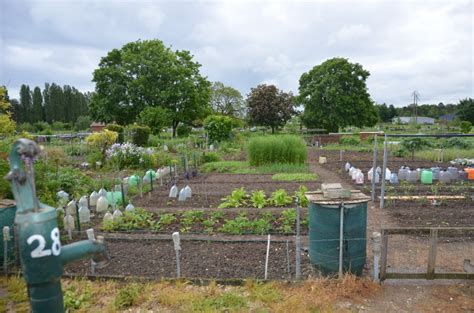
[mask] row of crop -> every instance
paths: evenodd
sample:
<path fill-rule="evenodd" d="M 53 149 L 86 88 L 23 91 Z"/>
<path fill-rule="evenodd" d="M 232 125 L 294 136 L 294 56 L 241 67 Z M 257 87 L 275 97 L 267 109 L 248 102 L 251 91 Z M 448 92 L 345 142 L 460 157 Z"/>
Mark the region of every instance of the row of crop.
<path fill-rule="evenodd" d="M 128 212 L 124 212 L 123 216 L 115 220 L 103 222 L 101 229 L 106 232 L 143 230 L 152 231 L 179 231 L 183 233 L 194 232 L 210 234 L 219 233 L 223 233 L 236 235 L 247 234 L 256 234 L 279 233 L 290 234 L 295 232 L 296 214 L 296 209 L 287 209 L 279 213 L 265 212 L 250 215 L 245 212 L 240 212 L 235 216 L 222 210 L 209 212 L 201 210 L 191 210 L 180 213 L 163 213 L 158 216 L 153 213 L 140 208 L 136 208 L 132 211 Z M 306 229 L 307 223 L 307 219 L 302 219 L 301 225 Z"/>
<path fill-rule="evenodd" d="M 271 193 L 270 197 L 267 197 L 264 190 L 253 190 L 250 195 L 246 191 L 244 187 L 237 188 L 232 191 L 231 194 L 221 199 L 222 201 L 218 208 L 227 208 L 250 207 L 261 208 L 269 206 L 280 207 L 291 205 L 295 200 L 299 199 L 300 203 L 303 207 L 307 207 L 307 199 L 304 194 L 309 190 L 306 186 L 300 185 L 298 190 L 294 193 L 293 197 L 289 195 L 285 189 L 278 189 Z"/>

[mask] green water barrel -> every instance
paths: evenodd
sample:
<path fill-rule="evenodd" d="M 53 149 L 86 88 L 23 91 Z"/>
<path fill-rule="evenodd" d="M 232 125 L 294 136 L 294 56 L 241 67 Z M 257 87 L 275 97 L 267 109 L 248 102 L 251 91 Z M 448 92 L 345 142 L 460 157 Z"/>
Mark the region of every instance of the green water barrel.
<path fill-rule="evenodd" d="M 432 184 L 433 178 L 433 174 L 431 170 L 423 170 L 421 173 L 421 182 L 424 184 Z"/>
<path fill-rule="evenodd" d="M 9 262 L 10 263 L 14 262 L 15 258 L 15 251 L 14 229 L 13 229 L 16 212 L 16 207 L 13 200 L 4 199 L 0 201 L 0 243 L 1 247 L 0 252 L 0 267 L 3 270 L 4 251 L 3 246 L 3 239 L 4 241 L 3 232 L 3 227 L 7 226 L 10 227 L 10 240 L 8 243 L 8 249 L 7 253 Z"/>
<path fill-rule="evenodd" d="M 359 275 L 361 275 L 366 261 L 366 246 L 367 242 L 366 238 L 367 226 L 367 203 L 371 199 L 358 191 L 353 191 L 351 197 L 346 199 L 331 199 L 325 198 L 322 192 L 313 192 L 305 193 L 309 201 L 309 251 L 310 261 L 314 268 L 324 275 L 333 275 L 339 273 L 341 209 L 343 211 L 343 253 L 342 257 L 343 261 L 343 271 Z"/>

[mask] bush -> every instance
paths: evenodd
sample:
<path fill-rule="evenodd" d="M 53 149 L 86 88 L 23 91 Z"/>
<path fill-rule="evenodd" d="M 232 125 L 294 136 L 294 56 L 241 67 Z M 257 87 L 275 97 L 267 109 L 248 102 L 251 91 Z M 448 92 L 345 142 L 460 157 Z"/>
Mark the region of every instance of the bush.
<path fill-rule="evenodd" d="M 215 152 L 208 152 L 203 154 L 201 159 L 202 163 L 206 163 L 215 162 L 221 161 L 221 158 L 219 154 Z"/>
<path fill-rule="evenodd" d="M 209 137 L 210 142 L 218 142 L 229 139 L 232 129 L 233 120 L 230 117 L 217 115 L 209 115 L 204 121 L 204 128 L 207 132 Z"/>
<path fill-rule="evenodd" d="M 247 146 L 247 157 L 251 166 L 256 166 L 275 163 L 285 163 L 296 164 L 305 162 L 307 155 L 306 145 L 304 140 L 298 136 L 290 135 L 283 135 L 281 136 L 265 136 L 255 137 L 250 140 Z"/>
<path fill-rule="evenodd" d="M 464 149 L 468 149 L 470 148 L 470 144 L 466 141 L 456 137 L 452 137 L 454 138 L 450 138 L 441 145 L 442 148 L 453 148 Z"/>
<path fill-rule="evenodd" d="M 132 138 L 132 142 L 137 145 L 140 146 L 146 146 L 149 136 L 151 132 L 150 128 L 146 126 L 132 125 L 134 126 L 130 126 L 130 133 Z"/>
<path fill-rule="evenodd" d="M 119 143 L 123 143 L 124 141 L 124 127 L 120 125 L 116 124 L 108 124 L 105 129 L 115 132 L 118 134 L 117 141 Z"/>
<path fill-rule="evenodd" d="M 35 127 L 29 123 L 25 122 L 27 123 L 23 123 L 18 126 L 18 131 L 22 132 L 23 131 L 29 132 L 33 132 L 35 131 Z"/>
<path fill-rule="evenodd" d="M 152 158 L 153 151 L 151 148 L 147 148 L 139 147 L 129 142 L 123 144 L 115 143 L 106 151 L 107 159 L 111 161 L 114 165 L 120 169 L 126 168 L 127 167 L 136 168 L 140 166 L 144 168 L 147 168 L 153 165 Z"/>
<path fill-rule="evenodd" d="M 361 144 L 360 143 L 360 139 L 356 137 L 352 136 L 344 136 L 339 139 L 339 143 L 342 145 L 353 145 L 353 146 Z"/>
<path fill-rule="evenodd" d="M 417 151 L 421 150 L 425 147 L 431 147 L 432 145 L 429 141 L 423 138 L 420 138 L 414 137 L 412 138 L 406 138 L 402 140 L 400 145 L 402 150 L 408 151 L 412 153 L 412 159 L 414 159 L 414 155 L 415 151 Z"/>
<path fill-rule="evenodd" d="M 96 132 L 88 136 L 85 141 L 87 145 L 91 148 L 97 150 L 95 151 L 100 151 L 102 160 L 103 161 L 105 160 L 106 152 L 106 150 L 116 142 L 118 135 L 116 132 L 110 131 L 106 129 L 104 131 L 100 132 Z"/>
<path fill-rule="evenodd" d="M 471 131 L 472 127 L 472 123 L 469 121 L 462 121 L 460 124 L 460 129 L 462 133 L 467 134 Z"/>
<path fill-rule="evenodd" d="M 66 124 L 60 121 L 56 121 L 52 123 L 51 126 L 52 129 L 57 131 L 64 130 L 66 128 Z"/>
<path fill-rule="evenodd" d="M 49 131 L 51 130 L 50 125 L 46 122 L 41 121 L 33 124 L 33 128 L 34 127 L 36 132 L 43 132 L 49 130 Z"/>
<path fill-rule="evenodd" d="M 76 121 L 75 126 L 75 130 L 78 131 L 82 131 L 89 130 L 92 121 L 89 116 L 79 116 Z"/>
<path fill-rule="evenodd" d="M 177 128 L 177 133 L 178 137 L 186 137 L 190 134 L 192 130 L 191 126 L 189 126 L 184 124 L 180 124 Z"/>

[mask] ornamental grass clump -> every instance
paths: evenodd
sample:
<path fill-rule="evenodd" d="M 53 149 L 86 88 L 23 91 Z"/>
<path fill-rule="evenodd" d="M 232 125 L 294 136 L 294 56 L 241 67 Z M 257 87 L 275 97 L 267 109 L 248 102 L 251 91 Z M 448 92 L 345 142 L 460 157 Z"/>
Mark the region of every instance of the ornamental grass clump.
<path fill-rule="evenodd" d="M 277 136 L 261 136 L 250 139 L 247 146 L 247 156 L 250 166 L 257 166 L 276 163 L 299 164 L 306 162 L 307 154 L 305 141 L 300 137 L 292 135 L 281 135 Z"/>

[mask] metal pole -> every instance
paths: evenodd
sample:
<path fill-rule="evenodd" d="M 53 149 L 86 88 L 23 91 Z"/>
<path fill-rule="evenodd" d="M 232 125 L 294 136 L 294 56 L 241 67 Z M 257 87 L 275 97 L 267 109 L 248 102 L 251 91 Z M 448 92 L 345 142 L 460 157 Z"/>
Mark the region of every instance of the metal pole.
<path fill-rule="evenodd" d="M 122 204 L 124 211 L 125 209 L 125 200 L 124 191 L 123 180 L 121 180 L 120 187 L 121 185 L 121 190 Z"/>
<path fill-rule="evenodd" d="M 344 203 L 341 203 L 340 208 L 340 229 L 339 248 L 339 278 L 342 278 L 343 272 L 343 237 L 344 217 Z"/>
<path fill-rule="evenodd" d="M 382 183 L 381 186 L 381 191 L 380 208 L 383 209 L 384 207 L 385 186 L 385 174 L 387 166 L 388 151 L 387 150 L 387 136 L 385 133 L 384 140 L 384 147 L 383 162 L 383 166 L 381 176 Z"/>
<path fill-rule="evenodd" d="M 300 227 L 300 201 L 299 197 L 297 197 L 296 202 L 296 236 L 295 251 L 296 255 L 295 266 L 295 277 L 298 281 L 301 277 L 301 254 L 300 252 L 301 248 Z"/>
<path fill-rule="evenodd" d="M 268 233 L 267 242 L 266 258 L 265 263 L 265 270 L 264 279 L 267 280 L 268 278 L 268 267 L 269 259 L 270 245 L 271 235 L 269 234 Z"/>
<path fill-rule="evenodd" d="M 373 278 L 374 282 L 379 283 L 380 281 L 380 276 L 379 265 L 381 253 L 381 234 L 378 232 L 373 232 L 371 237 L 372 241 L 373 247 L 372 246 L 374 260 L 373 269 Z"/>
<path fill-rule="evenodd" d="M 373 203 L 375 200 L 376 185 L 375 180 L 376 169 L 377 159 L 377 138 L 377 134 L 375 134 L 374 139 L 373 157 L 372 170 L 372 176 L 371 180 L 372 184 L 371 197 Z"/>

